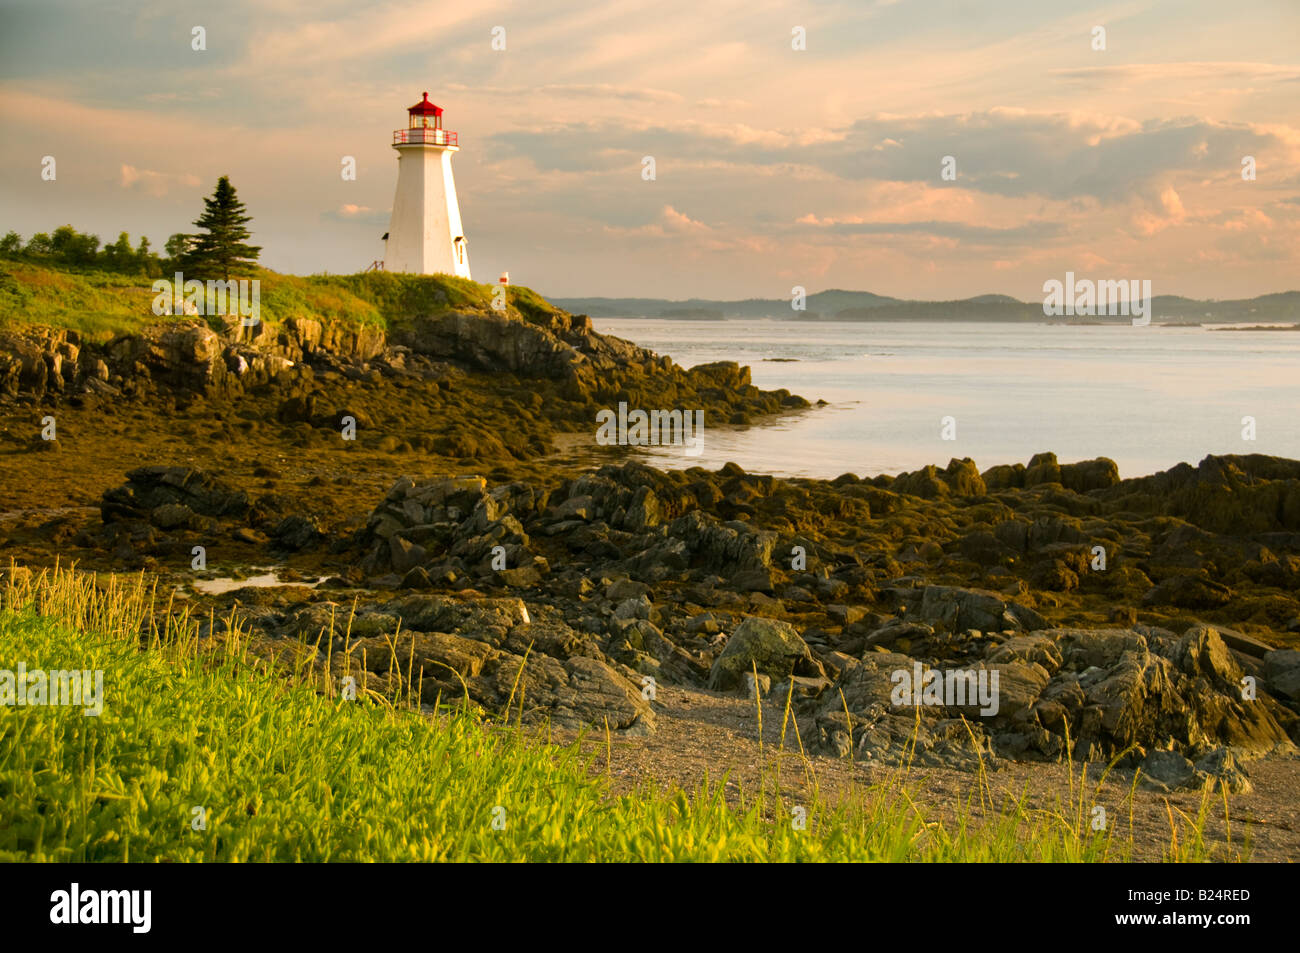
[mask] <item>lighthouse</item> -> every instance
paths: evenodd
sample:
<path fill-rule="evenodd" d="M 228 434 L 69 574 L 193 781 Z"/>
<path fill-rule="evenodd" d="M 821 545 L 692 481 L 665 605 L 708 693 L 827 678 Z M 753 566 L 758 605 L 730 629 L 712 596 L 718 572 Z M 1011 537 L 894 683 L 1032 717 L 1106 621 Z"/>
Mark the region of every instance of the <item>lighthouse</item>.
<path fill-rule="evenodd" d="M 394 130 L 392 146 L 398 153 L 398 179 L 386 243 L 384 269 L 390 271 L 422 274 L 443 273 L 470 278 L 469 258 L 455 188 L 451 163 L 452 155 L 459 151 L 457 133 L 444 130 L 442 123 L 443 109 L 430 102 L 426 91 L 422 101 L 408 109 L 408 128 Z"/>

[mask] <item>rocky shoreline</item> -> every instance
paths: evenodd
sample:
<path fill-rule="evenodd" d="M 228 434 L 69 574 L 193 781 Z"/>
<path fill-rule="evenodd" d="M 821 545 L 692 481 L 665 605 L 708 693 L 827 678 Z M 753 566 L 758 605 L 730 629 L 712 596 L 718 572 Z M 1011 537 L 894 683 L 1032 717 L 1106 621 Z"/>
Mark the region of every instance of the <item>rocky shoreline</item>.
<path fill-rule="evenodd" d="M 267 652 L 305 644 L 320 658 L 348 652 L 376 691 L 416 686 L 427 704 L 463 697 L 492 712 L 513 698 L 524 722 L 609 729 L 633 738 L 655 732 L 655 685 L 763 697 L 780 711 L 788 701 L 810 751 L 872 764 L 991 769 L 1004 761 L 1117 761 L 1157 790 L 1189 789 L 1213 778 L 1231 793 L 1249 790 L 1248 759 L 1295 756 L 1300 720 L 1300 462 L 1254 455 L 1213 457 L 1141 479 L 1122 480 L 1108 459 L 1061 464 L 1051 453 L 981 471 L 968 459 L 895 476 L 806 481 L 748 474 L 736 467 L 658 471 L 612 449 L 610 464 L 586 469 L 551 462 L 552 440 L 614 405 L 703 408 L 709 420 L 744 426 L 768 414 L 807 409 L 802 397 L 758 391 L 735 363 L 683 369 L 628 343 L 594 333 L 583 316 L 445 312 L 392 329 L 333 330 L 307 318 L 260 330 L 184 322 L 96 345 L 65 331 L 0 332 L 0 551 L 29 568 L 74 559 L 86 569 L 153 572 L 190 607 L 212 607 L 216 638 L 233 609 Z M 897 704 L 898 672 L 996 674 L 996 714 L 965 698 Z M 204 593 L 194 586 L 204 576 L 238 576 L 265 566 L 310 584 Z M 40 439 L 42 417 L 58 420 L 58 439 Z M 340 438 L 343 417 L 356 421 L 356 440 Z M 194 547 L 202 547 L 208 571 L 193 571 Z"/>

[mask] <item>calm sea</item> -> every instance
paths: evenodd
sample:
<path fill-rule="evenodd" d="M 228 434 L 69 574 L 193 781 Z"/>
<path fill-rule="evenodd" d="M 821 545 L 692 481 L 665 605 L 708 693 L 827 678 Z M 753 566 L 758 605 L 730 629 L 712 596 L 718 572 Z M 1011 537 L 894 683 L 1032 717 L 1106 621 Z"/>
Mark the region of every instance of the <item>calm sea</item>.
<path fill-rule="evenodd" d="M 595 328 L 667 355 L 683 366 L 729 359 L 751 366 L 754 384 L 765 389 L 783 388 L 828 405 L 761 426 L 729 428 L 707 418 L 702 454 L 691 458 L 672 448 L 650 451 L 665 468 L 718 467 L 731 460 L 751 472 L 831 478 L 850 471 L 861 476 L 904 471 L 969 455 L 982 470 L 994 464 L 1026 462 L 1035 452 L 1053 450 L 1064 463 L 1103 455 L 1115 459 L 1123 477 L 1144 475 L 1213 453 L 1265 453 L 1300 459 L 1300 331 L 1217 331 L 1202 327 L 1058 326 L 1045 324 L 788 322 L 776 320 L 677 321 L 660 319 L 594 319 Z M 955 417 L 956 440 L 941 440 L 942 418 Z M 1243 416 L 1254 417 L 1257 439 L 1243 440 Z"/>

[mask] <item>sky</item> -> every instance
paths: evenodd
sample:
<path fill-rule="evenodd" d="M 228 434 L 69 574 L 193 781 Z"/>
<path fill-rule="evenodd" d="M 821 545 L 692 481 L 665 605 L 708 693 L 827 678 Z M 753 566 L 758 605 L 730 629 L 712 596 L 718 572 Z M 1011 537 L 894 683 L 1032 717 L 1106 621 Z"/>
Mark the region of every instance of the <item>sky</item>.
<path fill-rule="evenodd" d="M 1300 289 L 1300 0 L 976 0 L 823 0 L 775 4 L 766 0 L 547 0 L 543 3 L 191 0 L 0 0 L 0 230 L 29 235 L 68 223 L 111 242 L 123 230 L 162 246 L 169 234 L 189 230 L 220 175 L 228 174 L 248 208 L 265 266 L 297 274 L 355 272 L 381 257 L 397 178 L 391 135 L 426 89 L 462 145 L 453 165 L 475 279 L 493 282 L 501 271 L 549 296 L 790 297 L 794 286 L 943 300 L 996 292 L 1039 301 L 1049 279 L 1151 280 L 1153 293 L 1221 299 Z M 55 156 L 56 179 L 41 178 L 44 156 Z M 340 174 L 347 155 L 357 160 L 354 182 Z M 1246 156 L 1254 157 L 1255 178 L 1242 178 Z"/>

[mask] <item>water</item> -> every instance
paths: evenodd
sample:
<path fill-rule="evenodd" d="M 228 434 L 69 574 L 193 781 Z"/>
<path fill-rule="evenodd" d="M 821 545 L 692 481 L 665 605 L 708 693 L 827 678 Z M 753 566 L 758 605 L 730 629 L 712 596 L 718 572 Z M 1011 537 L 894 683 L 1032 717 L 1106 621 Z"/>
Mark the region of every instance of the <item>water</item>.
<path fill-rule="evenodd" d="M 225 577 L 193 580 L 192 586 L 195 590 L 210 595 L 219 595 L 242 588 L 267 588 L 283 586 L 301 586 L 314 589 L 324 581 L 324 576 L 312 581 L 296 579 L 283 579 L 275 570 L 245 578 Z"/>
<path fill-rule="evenodd" d="M 661 319 L 595 319 L 596 328 L 666 355 L 685 366 L 730 359 L 751 366 L 754 384 L 765 389 L 783 388 L 829 405 L 762 426 L 726 429 L 707 419 L 702 454 L 687 458 L 679 448 L 649 448 L 658 466 L 717 468 L 731 460 L 751 472 L 831 478 L 850 471 L 861 476 L 900 472 L 969 455 L 981 469 L 1000 463 L 1026 462 L 1035 452 L 1051 450 L 1064 462 L 1106 456 L 1116 461 L 1123 477 L 1141 476 L 1214 453 L 1264 453 L 1300 459 L 1300 331 L 1216 331 L 1205 327 L 1077 326 L 959 322 L 891 323 L 820 322 L 804 324 L 775 320 L 677 321 Z M 956 418 L 956 441 L 941 440 L 941 418 Z M 1257 440 L 1242 440 L 1244 416 L 1255 417 Z"/>

